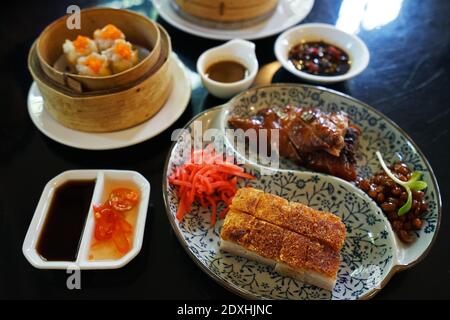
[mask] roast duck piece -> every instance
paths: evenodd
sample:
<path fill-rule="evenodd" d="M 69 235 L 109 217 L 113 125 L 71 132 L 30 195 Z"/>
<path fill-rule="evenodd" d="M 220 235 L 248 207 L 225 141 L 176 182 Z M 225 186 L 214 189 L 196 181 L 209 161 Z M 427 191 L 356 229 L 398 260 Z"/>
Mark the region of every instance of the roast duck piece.
<path fill-rule="evenodd" d="M 350 124 L 346 113 L 341 111 L 327 113 L 317 108 L 295 107 L 289 105 L 284 107 L 273 107 L 260 110 L 257 114 L 244 118 L 233 116 L 228 120 L 231 126 L 245 130 L 250 129 L 268 129 L 268 147 L 270 140 L 270 129 L 279 129 L 279 143 L 278 148 L 280 156 L 286 157 L 307 168 L 339 177 L 349 181 L 356 180 L 355 159 L 354 150 L 361 132 L 359 127 Z"/>

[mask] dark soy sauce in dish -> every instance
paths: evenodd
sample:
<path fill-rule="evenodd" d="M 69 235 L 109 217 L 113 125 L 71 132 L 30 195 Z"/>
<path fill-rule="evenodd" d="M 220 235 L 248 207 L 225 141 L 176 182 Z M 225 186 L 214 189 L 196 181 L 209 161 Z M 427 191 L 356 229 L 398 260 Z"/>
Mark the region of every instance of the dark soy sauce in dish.
<path fill-rule="evenodd" d="M 307 42 L 301 43 L 291 48 L 289 52 L 289 59 L 294 66 L 299 70 L 310 74 L 324 76 L 332 76 L 343 75 L 349 71 L 351 64 L 348 54 L 340 48 L 322 41 L 316 41 L 314 42 Z"/>
<path fill-rule="evenodd" d="M 239 81 L 245 79 L 249 74 L 249 70 L 244 66 L 238 62 L 233 61 L 229 60 L 217 62 L 209 66 L 206 71 L 206 76 L 211 79 L 218 82 L 227 83 L 231 83 Z"/>
<path fill-rule="evenodd" d="M 95 185 L 95 180 L 72 180 L 63 184 L 56 189 L 52 198 L 45 222 L 38 241 L 36 248 L 41 257 L 48 261 L 75 261 L 77 256 L 81 237 L 87 216 L 89 211 Z"/>

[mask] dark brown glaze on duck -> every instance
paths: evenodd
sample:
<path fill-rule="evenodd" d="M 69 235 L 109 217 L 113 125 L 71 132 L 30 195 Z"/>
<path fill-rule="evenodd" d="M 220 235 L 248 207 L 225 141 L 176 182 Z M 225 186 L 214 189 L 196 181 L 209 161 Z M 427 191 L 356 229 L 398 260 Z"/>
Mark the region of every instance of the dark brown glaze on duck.
<path fill-rule="evenodd" d="M 279 154 L 290 159 L 303 166 L 317 171 L 326 173 L 352 181 L 356 179 L 354 150 L 360 133 L 360 128 L 349 124 L 348 117 L 343 111 L 327 113 L 315 108 L 294 107 L 289 105 L 282 108 L 268 108 L 261 110 L 255 115 L 246 118 L 232 117 L 228 121 L 233 127 L 245 130 L 250 129 L 268 129 L 268 139 L 270 139 L 270 129 L 279 129 Z"/>

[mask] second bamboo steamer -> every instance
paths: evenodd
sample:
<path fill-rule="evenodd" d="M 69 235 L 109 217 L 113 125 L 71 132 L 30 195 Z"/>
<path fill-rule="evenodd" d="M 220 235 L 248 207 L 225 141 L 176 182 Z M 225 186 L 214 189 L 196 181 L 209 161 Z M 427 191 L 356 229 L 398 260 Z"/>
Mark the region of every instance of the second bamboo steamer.
<path fill-rule="evenodd" d="M 188 14 L 195 17 L 207 20 L 219 22 L 236 22 L 257 19 L 271 14 L 275 9 L 278 3 L 278 0 L 249 0 L 245 1 L 237 0 L 172 0 L 179 9 Z"/>

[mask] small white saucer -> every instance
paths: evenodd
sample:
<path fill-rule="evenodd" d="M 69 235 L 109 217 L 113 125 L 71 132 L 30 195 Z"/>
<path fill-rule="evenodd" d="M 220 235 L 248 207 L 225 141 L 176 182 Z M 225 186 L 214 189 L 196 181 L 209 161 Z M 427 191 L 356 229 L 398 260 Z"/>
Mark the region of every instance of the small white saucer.
<path fill-rule="evenodd" d="M 36 127 L 44 134 L 51 139 L 65 145 L 81 149 L 94 150 L 103 150 L 116 149 L 134 145 L 149 139 L 157 135 L 166 129 L 176 121 L 182 114 L 185 110 L 190 100 L 191 90 L 190 80 L 184 65 L 175 54 L 172 54 L 173 86 L 172 92 L 166 103 L 156 115 L 147 121 L 137 126 L 128 129 L 107 133 L 93 133 L 74 130 L 66 127 L 54 120 L 45 110 L 42 96 L 36 84 L 32 84 L 28 94 L 28 110 L 31 118 Z"/>
<path fill-rule="evenodd" d="M 219 40 L 229 40 L 237 38 L 250 40 L 262 38 L 277 34 L 288 28 L 292 27 L 304 19 L 312 9 L 315 0 L 280 0 L 277 8 L 273 14 L 265 21 L 252 26 L 236 29 L 227 29 L 213 28 L 197 24 L 188 20 L 179 14 L 171 3 L 171 1 L 165 0 L 153 0 L 153 5 L 163 19 L 175 27 L 184 31 L 201 37 Z"/>

